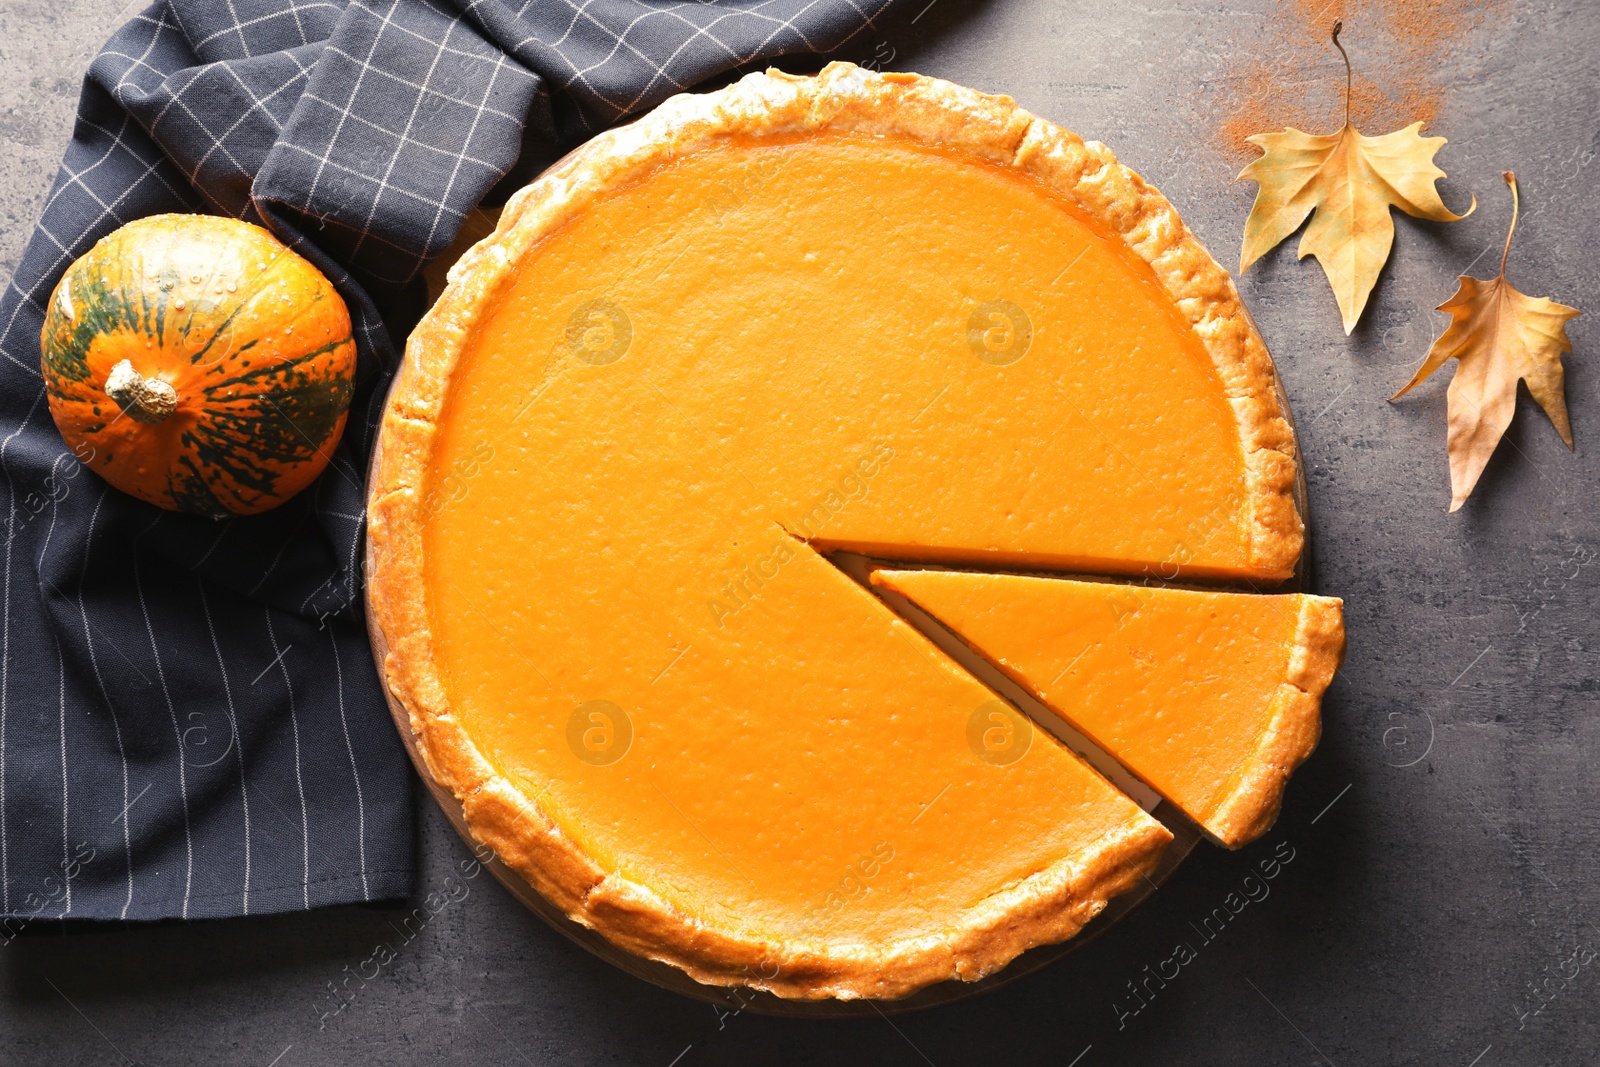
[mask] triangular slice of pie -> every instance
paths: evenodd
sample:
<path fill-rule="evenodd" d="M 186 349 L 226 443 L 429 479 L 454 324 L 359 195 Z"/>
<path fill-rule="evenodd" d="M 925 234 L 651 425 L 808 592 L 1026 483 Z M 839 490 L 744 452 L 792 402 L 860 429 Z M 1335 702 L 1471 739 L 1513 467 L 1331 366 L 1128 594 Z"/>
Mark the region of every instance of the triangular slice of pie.
<path fill-rule="evenodd" d="M 1344 644 L 1341 600 L 1304 594 L 1260 595 L 1010 575 L 928 570 L 880 570 L 873 573 L 873 584 L 900 594 L 957 633 L 967 644 L 1138 775 L 1226 846 L 1238 847 L 1262 835 L 1277 816 L 1288 775 L 1310 754 L 1320 735 L 1320 700 L 1341 660 Z"/>

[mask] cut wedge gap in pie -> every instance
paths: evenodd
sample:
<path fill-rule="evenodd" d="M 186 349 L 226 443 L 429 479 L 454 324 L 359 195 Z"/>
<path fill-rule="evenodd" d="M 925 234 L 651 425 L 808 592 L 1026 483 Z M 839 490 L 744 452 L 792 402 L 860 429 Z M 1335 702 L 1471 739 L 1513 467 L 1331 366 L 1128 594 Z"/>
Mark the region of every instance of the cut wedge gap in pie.
<path fill-rule="evenodd" d="M 1234 849 L 1262 835 L 1276 818 L 1287 778 L 1313 749 L 1320 735 L 1320 701 L 1343 655 L 1342 601 L 1308 594 L 1257 595 L 1039 577 L 928 570 L 878 570 L 872 583 L 901 594 L 960 636 L 964 642 L 1177 806 L 1217 841 Z"/>
<path fill-rule="evenodd" d="M 1099 773 L 1012 708 L 818 552 L 845 550 L 891 559 L 1138 575 L 1156 566 L 1196 578 L 1278 583 L 1293 574 L 1302 546 L 1292 434 L 1278 402 L 1272 365 L 1230 283 L 1162 197 L 1110 155 L 1012 104 L 932 79 L 833 65 L 815 78 L 755 74 L 716 94 L 677 96 L 640 121 L 599 136 L 516 196 L 412 336 L 381 427 L 369 501 L 369 614 L 382 671 L 427 775 L 460 800 L 469 830 L 561 911 L 618 945 L 712 984 L 754 986 L 788 998 L 898 998 L 942 979 L 979 980 L 1032 946 L 1066 939 L 1153 867 L 1171 834 Z"/>

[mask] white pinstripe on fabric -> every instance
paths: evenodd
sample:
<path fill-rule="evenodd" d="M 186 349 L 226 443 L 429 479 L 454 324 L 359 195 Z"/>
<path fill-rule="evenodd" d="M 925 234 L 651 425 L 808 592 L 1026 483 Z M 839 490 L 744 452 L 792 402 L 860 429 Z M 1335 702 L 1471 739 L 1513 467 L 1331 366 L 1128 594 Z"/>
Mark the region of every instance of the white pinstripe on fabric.
<path fill-rule="evenodd" d="M 310 851 L 310 827 L 301 762 L 301 743 L 299 721 L 295 705 L 293 681 L 284 660 L 287 650 L 279 648 L 277 637 L 272 622 L 272 609 L 263 609 L 267 631 L 277 666 L 283 677 L 292 733 L 296 785 L 301 815 L 302 859 L 302 894 L 304 907 L 310 909 L 309 891 L 310 877 L 309 863 Z"/>
<path fill-rule="evenodd" d="M 337 644 L 330 630 L 329 639 L 335 670 L 340 720 L 357 799 L 359 869 L 364 899 L 371 900 L 367 876 L 368 866 L 366 855 L 366 810 L 359 769 L 350 736 L 344 696 L 345 685 L 343 668 Z"/>
<path fill-rule="evenodd" d="M 125 918 L 133 900 L 135 885 L 131 833 L 132 816 L 129 812 L 129 768 L 120 721 L 113 701 L 107 689 L 94 648 L 93 634 L 83 596 L 83 584 L 90 557 L 85 552 L 80 570 L 77 601 L 96 686 L 113 725 L 116 746 L 121 764 L 123 847 L 127 877 L 127 893 L 118 918 Z M 109 489 L 102 485 L 90 521 L 91 536 Z"/>
<path fill-rule="evenodd" d="M 138 542 L 159 522 L 157 517 L 136 537 L 133 555 L 133 567 L 135 586 L 158 679 L 173 729 L 175 759 L 183 823 L 186 861 L 183 893 L 179 918 L 188 918 L 194 871 L 194 852 L 184 751 L 183 734 L 166 677 L 144 590 Z"/>
<path fill-rule="evenodd" d="M 5 832 L 7 809 L 7 726 L 9 715 L 10 647 L 10 630 L 13 556 L 10 542 L 14 534 L 17 511 L 16 504 L 17 486 L 7 477 L 8 497 L 7 541 L 5 556 L 3 613 L 0 613 L 0 907 L 10 914 L 9 841 Z M 32 419 L 43 396 L 42 390 L 35 398 L 28 414 L 0 445 L 0 469 L 4 469 L 7 449 Z"/>
<path fill-rule="evenodd" d="M 66 688 L 65 659 L 58 645 L 57 651 L 58 690 L 58 718 L 61 783 L 61 838 L 62 842 L 61 861 L 63 872 L 71 859 L 70 828 L 70 780 L 67 756 L 66 733 Z M 56 918 L 64 918 L 70 913 L 72 906 L 72 879 L 66 879 L 63 907 Z"/>
<path fill-rule="evenodd" d="M 226 712 L 230 726 L 233 750 L 236 756 L 243 821 L 243 844 L 244 866 L 241 900 L 241 914 L 250 915 L 249 897 L 251 881 L 252 848 L 248 792 L 243 745 L 227 667 L 217 635 L 204 582 L 197 578 L 199 598 L 212 647 L 217 659 L 218 671 L 226 701 Z"/>

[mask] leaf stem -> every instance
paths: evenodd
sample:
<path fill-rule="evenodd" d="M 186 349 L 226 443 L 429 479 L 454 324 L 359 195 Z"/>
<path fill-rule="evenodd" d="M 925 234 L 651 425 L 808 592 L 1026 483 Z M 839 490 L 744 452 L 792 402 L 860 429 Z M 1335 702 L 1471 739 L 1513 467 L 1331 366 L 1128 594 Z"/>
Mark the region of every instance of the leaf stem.
<path fill-rule="evenodd" d="M 1344 47 L 1339 40 L 1339 35 L 1342 30 L 1342 18 L 1334 22 L 1332 29 L 1332 41 L 1344 60 L 1347 76 L 1347 83 L 1345 103 L 1346 119 L 1345 126 L 1350 126 L 1352 85 L 1352 69 L 1348 55 Z"/>
<path fill-rule="evenodd" d="M 1504 277 L 1508 256 L 1518 219 L 1520 204 L 1518 185 L 1514 171 L 1508 170 L 1503 172 L 1503 178 L 1510 189 L 1513 200 L 1513 213 L 1504 248 L 1500 270 L 1500 278 Z"/>

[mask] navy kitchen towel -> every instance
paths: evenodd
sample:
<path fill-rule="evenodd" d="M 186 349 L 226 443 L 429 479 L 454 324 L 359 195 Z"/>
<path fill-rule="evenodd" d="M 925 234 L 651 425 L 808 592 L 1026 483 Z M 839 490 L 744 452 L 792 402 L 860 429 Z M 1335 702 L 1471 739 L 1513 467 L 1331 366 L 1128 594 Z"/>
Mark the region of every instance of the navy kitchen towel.
<path fill-rule="evenodd" d="M 768 56 L 866 46 L 874 23 L 898 0 L 752 0 L 724 5 L 613 0 L 161 0 L 119 30 L 89 67 L 72 142 L 33 236 L 0 306 L 0 464 L 5 486 L 3 575 L 0 584 L 0 944 L 34 919 L 166 919 L 258 914 L 407 895 L 414 869 L 410 770 L 386 710 L 365 637 L 360 601 L 365 462 L 402 339 L 421 307 L 420 267 L 452 242 L 466 215 L 496 184 L 524 179 L 589 135 L 711 76 Z M 172 210 L 223 213 L 263 223 L 323 269 L 350 304 L 359 350 L 357 389 L 346 434 L 326 474 L 296 500 L 262 516 L 215 521 L 164 512 L 116 492 L 80 465 L 51 423 L 38 363 L 43 307 L 65 267 L 113 229 L 135 218 Z"/>

